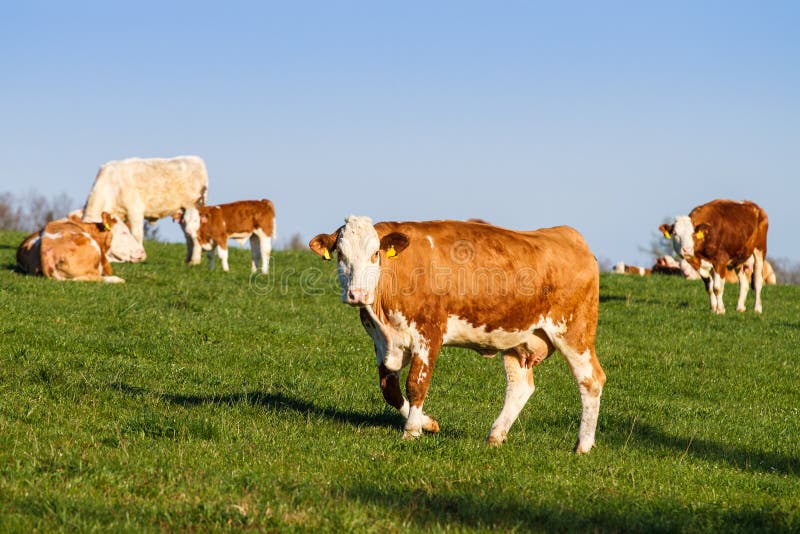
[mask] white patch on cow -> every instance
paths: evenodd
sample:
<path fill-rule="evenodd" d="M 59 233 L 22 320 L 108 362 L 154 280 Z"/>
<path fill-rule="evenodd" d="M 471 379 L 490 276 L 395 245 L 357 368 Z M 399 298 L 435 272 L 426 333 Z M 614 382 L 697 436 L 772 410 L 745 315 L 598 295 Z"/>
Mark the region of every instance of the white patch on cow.
<path fill-rule="evenodd" d="M 146 253 L 143 246 L 133 235 L 128 226 L 116 217 L 117 223 L 111 229 L 112 237 L 110 247 L 106 254 L 107 259 L 111 262 L 129 262 L 136 263 L 142 261 L 146 258 Z"/>
<path fill-rule="evenodd" d="M 43 238 L 55 240 L 60 239 L 62 236 L 62 232 L 58 232 L 54 234 L 45 232 L 42 236 Z"/>
<path fill-rule="evenodd" d="M 373 303 L 380 275 L 380 261 L 374 261 L 379 250 L 380 240 L 370 218 L 351 215 L 345 219 L 345 225 L 340 231 L 337 248 L 338 256 L 338 275 L 342 291 L 342 301 L 352 305 L 369 305 Z"/>
<path fill-rule="evenodd" d="M 86 232 L 80 232 L 81 234 L 82 235 L 88 239 L 90 244 L 95 250 L 98 254 L 99 256 L 101 253 L 101 249 L 99 245 L 91 236 L 91 235 Z"/>
<path fill-rule="evenodd" d="M 625 270 L 625 266 L 624 262 L 621 261 L 616 264 L 615 265 L 613 271 L 618 274 L 624 274 Z"/>
<path fill-rule="evenodd" d="M 403 358 L 405 349 L 416 352 L 425 365 L 429 366 L 429 342 L 419 331 L 414 320 L 409 324 L 405 316 L 399 311 L 391 311 L 388 313 L 389 327 L 397 333 L 392 338 L 393 341 L 399 341 L 399 343 L 394 343 L 398 349 L 392 356 L 392 364 L 391 368 L 387 363 L 387 368 L 393 370 L 393 366 L 397 364 L 398 356 L 400 359 L 400 365 L 404 364 Z"/>
<path fill-rule="evenodd" d="M 698 272 L 702 278 L 708 278 L 712 276 L 713 266 L 709 261 L 704 259 L 700 261 L 700 266 Z"/>
<path fill-rule="evenodd" d="M 236 233 L 228 235 L 230 239 L 234 239 L 242 247 L 249 239 L 252 233 L 253 232 L 242 232 L 240 233 Z"/>
<path fill-rule="evenodd" d="M 689 258 L 694 256 L 694 226 L 689 216 L 676 216 L 672 236 L 672 242 L 674 250 L 684 258 Z"/>
<path fill-rule="evenodd" d="M 543 317 L 523 330 L 516 330 L 510 331 L 499 328 L 487 332 L 487 325 L 476 326 L 466 320 L 451 314 L 448 318 L 443 344 L 448 345 L 453 345 L 476 349 L 495 349 L 499 351 L 509 349 L 524 344 L 532 346 L 538 343 L 534 333 L 539 330 L 544 331 L 550 339 L 562 335 L 566 330 L 566 320 L 556 324 L 549 316 Z"/>
<path fill-rule="evenodd" d="M 427 235 L 426 238 L 428 241 L 430 245 L 431 249 L 435 248 L 434 247 L 434 241 L 432 237 L 433 236 Z"/>

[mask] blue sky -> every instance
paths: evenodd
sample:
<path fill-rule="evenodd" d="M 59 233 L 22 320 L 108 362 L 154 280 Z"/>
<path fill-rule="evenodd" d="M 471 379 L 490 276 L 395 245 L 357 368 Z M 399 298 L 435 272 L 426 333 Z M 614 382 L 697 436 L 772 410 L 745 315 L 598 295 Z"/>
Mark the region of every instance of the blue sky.
<path fill-rule="evenodd" d="M 716 1 L 622 2 L 416 1 L 162 2 L 11 2 L 0 9 L 0 192 L 67 194 L 82 206 L 100 164 L 112 159 L 197 154 L 205 159 L 210 173 L 209 203 L 268 197 L 276 203 L 280 243 L 299 232 L 305 240 L 338 226 L 350 212 L 381 220 L 479 217 L 522 230 L 568 223 L 581 231 L 598 257 L 642 264 L 650 259 L 639 250 L 651 241 L 661 221 L 714 198 L 752 199 L 762 205 L 770 216 L 769 256 L 800 259 L 796 233 L 800 217 L 800 3 Z M 159 222 L 161 236 L 181 241 L 177 227 L 169 219 Z"/>

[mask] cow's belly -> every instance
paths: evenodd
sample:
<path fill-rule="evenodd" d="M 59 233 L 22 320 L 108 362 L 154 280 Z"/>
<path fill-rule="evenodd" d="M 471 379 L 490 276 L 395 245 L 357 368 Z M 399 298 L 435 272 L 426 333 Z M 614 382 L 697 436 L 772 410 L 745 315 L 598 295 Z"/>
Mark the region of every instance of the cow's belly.
<path fill-rule="evenodd" d="M 483 353 L 508 349 L 529 343 L 534 341 L 534 331 L 538 329 L 539 325 L 533 324 L 523 330 L 507 330 L 499 328 L 488 331 L 486 325 L 476 326 L 462 318 L 450 315 L 448 318 L 446 330 L 443 339 L 443 344 L 447 345 L 473 349 Z"/>

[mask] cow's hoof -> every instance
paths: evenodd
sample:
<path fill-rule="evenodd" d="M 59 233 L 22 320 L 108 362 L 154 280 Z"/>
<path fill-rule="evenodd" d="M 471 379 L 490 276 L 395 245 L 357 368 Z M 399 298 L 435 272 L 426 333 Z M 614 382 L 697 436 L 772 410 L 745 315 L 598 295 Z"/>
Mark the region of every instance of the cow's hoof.
<path fill-rule="evenodd" d="M 487 443 L 489 447 L 498 447 L 506 441 L 507 437 L 506 435 L 500 435 L 490 434 L 487 438 Z"/>
<path fill-rule="evenodd" d="M 580 441 L 578 441 L 575 446 L 574 449 L 575 454 L 588 454 L 595 445 L 594 443 L 586 445 L 581 445 Z"/>
<path fill-rule="evenodd" d="M 418 430 L 404 430 L 402 438 L 405 441 L 411 441 L 416 439 L 420 437 L 422 431 Z"/>
<path fill-rule="evenodd" d="M 427 432 L 432 433 L 437 433 L 441 430 L 438 423 L 434 418 L 429 417 L 429 421 L 423 424 L 422 429 Z"/>

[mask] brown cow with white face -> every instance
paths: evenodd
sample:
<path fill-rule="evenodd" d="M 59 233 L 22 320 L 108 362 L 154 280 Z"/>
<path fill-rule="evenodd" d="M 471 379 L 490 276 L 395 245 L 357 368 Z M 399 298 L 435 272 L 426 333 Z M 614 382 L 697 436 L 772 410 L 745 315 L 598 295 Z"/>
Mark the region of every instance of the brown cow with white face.
<path fill-rule="evenodd" d="M 755 295 L 755 313 L 762 313 L 761 292 L 764 281 L 763 271 L 767 248 L 768 217 L 764 210 L 755 203 L 747 201 L 715 200 L 692 209 L 688 216 L 678 216 L 672 225 L 662 224 L 659 228 L 667 239 L 672 239 L 673 248 L 699 273 L 705 284 L 709 294 L 711 310 L 719 314 L 725 314 L 723 295 L 726 271 L 733 268 L 737 273 L 740 288 L 736 311 L 745 311 L 745 302 L 751 279 L 745 266 L 751 258 L 753 262 L 752 277 Z"/>
<path fill-rule="evenodd" d="M 566 226 L 519 233 L 483 223 L 453 221 L 372 223 L 370 218 L 351 216 L 334 233 L 317 235 L 308 246 L 325 259 L 337 258 L 343 302 L 359 308 L 361 321 L 374 343 L 382 392 L 385 400 L 406 418 L 404 439 L 418 438 L 422 431 L 439 432 L 439 423 L 422 409 L 440 348 L 445 344 L 473 349 L 487 357 L 502 351 L 507 383 L 505 403 L 487 438 L 491 445 L 501 444 L 534 390 L 533 368 L 557 349 L 563 354 L 577 382 L 582 400 L 582 415 L 575 451 L 583 454 L 593 448 L 601 394 L 606 378 L 594 351 L 599 299 L 599 274 L 597 261 L 578 232 Z M 399 370 L 410 365 L 406 383 L 406 400 L 399 386 Z"/>
<path fill-rule="evenodd" d="M 249 238 L 251 249 L 251 272 L 255 274 L 259 261 L 262 273 L 267 275 L 272 247 L 272 241 L 275 237 L 275 211 L 273 203 L 267 199 L 260 200 L 245 200 L 224 204 L 187 209 L 177 213 L 174 218 L 178 219 L 187 238 L 187 245 L 192 239 L 196 241 L 202 249 L 207 251 L 211 270 L 214 266 L 214 250 L 216 250 L 225 272 L 229 272 L 227 241 L 232 238 L 243 244 Z M 187 262 L 192 260 L 187 257 Z"/>

